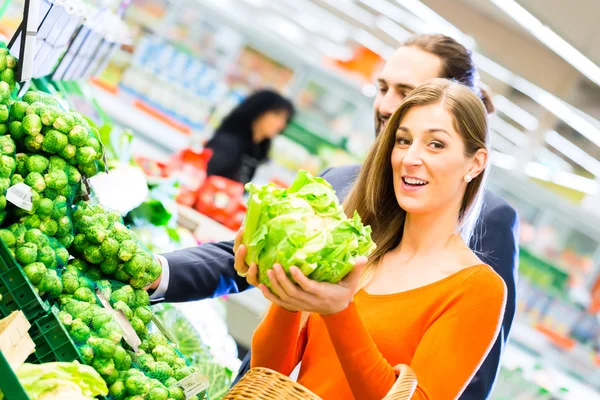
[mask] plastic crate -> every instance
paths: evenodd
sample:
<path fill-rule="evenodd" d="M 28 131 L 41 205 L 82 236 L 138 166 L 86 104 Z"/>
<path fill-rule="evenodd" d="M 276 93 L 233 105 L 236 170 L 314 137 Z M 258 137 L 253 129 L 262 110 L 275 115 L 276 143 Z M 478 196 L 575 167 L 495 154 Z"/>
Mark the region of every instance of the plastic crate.
<path fill-rule="evenodd" d="M 0 318 L 6 317 L 14 311 L 21 310 L 30 322 L 39 316 L 47 314 L 49 309 L 48 303 L 42 300 L 20 266 L 10 253 L 4 242 L 0 238 L 0 294 L 2 298 L 0 301 Z"/>
<path fill-rule="evenodd" d="M 12 369 L 0 350 L 0 376 L 2 377 L 0 380 L 0 389 L 3 393 L 5 399 L 10 400 L 29 400 L 29 398 Z"/>
<path fill-rule="evenodd" d="M 36 346 L 35 352 L 30 355 L 27 362 L 40 364 L 40 363 L 60 361 L 69 362 L 76 360 L 83 363 L 77 348 L 63 325 L 60 321 L 57 308 L 53 307 L 47 315 L 39 317 L 35 320 L 31 322 L 29 333 Z"/>

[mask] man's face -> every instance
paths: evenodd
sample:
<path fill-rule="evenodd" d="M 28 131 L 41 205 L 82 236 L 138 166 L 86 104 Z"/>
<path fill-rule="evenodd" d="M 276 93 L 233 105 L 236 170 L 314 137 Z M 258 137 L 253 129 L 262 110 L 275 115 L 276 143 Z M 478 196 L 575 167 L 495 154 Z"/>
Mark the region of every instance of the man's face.
<path fill-rule="evenodd" d="M 391 115 L 396 111 L 409 93 L 418 86 L 434 78 L 437 78 L 441 70 L 442 63 L 439 57 L 414 47 L 400 47 L 387 62 L 382 71 L 378 80 L 378 91 L 374 103 L 376 136 L 382 131 Z"/>

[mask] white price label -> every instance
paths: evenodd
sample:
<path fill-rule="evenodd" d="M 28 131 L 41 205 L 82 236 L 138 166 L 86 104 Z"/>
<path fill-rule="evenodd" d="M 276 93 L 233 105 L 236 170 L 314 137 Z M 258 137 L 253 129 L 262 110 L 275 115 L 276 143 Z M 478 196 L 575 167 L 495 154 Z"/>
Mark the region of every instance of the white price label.
<path fill-rule="evenodd" d="M 190 399 L 194 397 L 208 389 L 209 385 L 209 380 L 207 376 L 203 375 L 198 372 L 196 372 L 180 380 L 177 384 L 179 386 L 183 389 L 186 399 Z"/>
<path fill-rule="evenodd" d="M 32 188 L 24 183 L 18 183 L 7 190 L 6 196 L 6 200 L 14 205 L 27 211 L 32 211 Z"/>

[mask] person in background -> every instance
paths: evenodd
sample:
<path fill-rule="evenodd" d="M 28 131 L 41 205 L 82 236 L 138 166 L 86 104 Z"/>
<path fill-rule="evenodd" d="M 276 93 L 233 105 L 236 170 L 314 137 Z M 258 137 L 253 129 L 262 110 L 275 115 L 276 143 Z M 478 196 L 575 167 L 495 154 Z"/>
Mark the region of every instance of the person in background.
<path fill-rule="evenodd" d="M 258 288 L 272 304 L 253 336 L 251 366 L 269 368 L 288 376 L 301 362 L 298 382 L 323 399 L 342 399 L 379 400 L 385 397 L 397 379 L 395 365 L 410 365 L 419 380 L 412 400 L 455 399 L 462 393 L 489 351 L 500 329 L 505 301 L 505 285 L 501 277 L 469 248 L 472 231 L 478 218 L 486 182 L 488 155 L 488 121 L 484 104 L 471 88 L 439 78 L 415 88 L 393 115 L 368 154 L 354 186 L 342 205 L 347 216 L 357 211 L 364 224 L 370 226 L 377 249 L 368 259 L 358 261 L 353 271 L 340 283 L 317 282 L 308 278 L 296 267 L 290 267 L 291 280 L 277 263 L 267 273 L 272 289 L 261 283 Z M 247 275 L 256 282 L 256 271 L 254 267 Z"/>
<path fill-rule="evenodd" d="M 271 140 L 285 129 L 293 117 L 294 113 L 294 106 L 290 101 L 274 91 L 268 90 L 262 90 L 252 94 L 236 107 L 225 117 L 213 136 L 204 147 L 212 149 L 213 154 L 208 163 L 207 176 L 215 175 L 227 178 L 245 184 L 252 180 L 258 166 L 266 160 L 271 146 Z"/>
<path fill-rule="evenodd" d="M 438 34 L 412 36 L 389 58 L 379 76 L 378 83 L 379 89 L 374 102 L 375 136 L 380 134 L 391 116 L 414 88 L 436 77 L 451 79 L 472 87 L 477 87 L 476 69 L 470 53 L 464 46 L 447 36 Z M 469 246 L 504 279 L 507 289 L 507 299 L 503 322 L 498 336 L 487 357 L 461 396 L 460 400 L 485 400 L 491 394 L 499 368 L 501 355 L 507 342 L 515 313 L 516 297 L 516 281 L 518 253 L 518 221 L 516 211 L 502 199 L 488 190 L 484 197 L 482 213 Z M 238 234 L 236 241 L 209 243 L 159 256 L 164 272 L 150 287 L 152 301 L 184 302 L 245 291 L 258 282 L 248 282 L 242 275 L 248 271 L 248 266 L 244 264 L 245 252 L 243 246 L 238 246 L 242 236 Z M 320 175 L 332 184 L 341 202 L 352 187 L 360 171 L 360 165 L 330 168 Z M 484 92 L 483 101 L 490 114 L 494 109 L 488 94 Z M 237 379 L 246 372 L 251 361 L 248 354 L 244 361 Z"/>

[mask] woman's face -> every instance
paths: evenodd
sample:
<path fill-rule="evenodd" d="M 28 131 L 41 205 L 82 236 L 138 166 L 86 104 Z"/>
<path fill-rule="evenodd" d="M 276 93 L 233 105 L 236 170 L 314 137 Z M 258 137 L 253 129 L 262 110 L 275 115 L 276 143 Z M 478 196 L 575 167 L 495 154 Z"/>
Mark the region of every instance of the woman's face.
<path fill-rule="evenodd" d="M 395 144 L 391 155 L 394 189 L 398 203 L 408 214 L 421 214 L 430 213 L 446 207 L 455 207 L 458 213 L 467 184 L 463 178 L 469 173 L 474 179 L 484 169 L 488 151 L 481 149 L 472 157 L 465 156 L 465 145 L 461 134 L 454 129 L 453 115 L 440 104 L 412 107 L 404 116 L 396 133 Z"/>
<path fill-rule="evenodd" d="M 289 113 L 285 110 L 270 110 L 261 115 L 253 124 L 254 139 L 260 142 L 266 139 L 271 139 L 281 133 L 286 126 L 289 118 Z"/>

